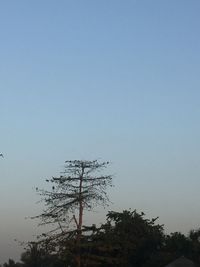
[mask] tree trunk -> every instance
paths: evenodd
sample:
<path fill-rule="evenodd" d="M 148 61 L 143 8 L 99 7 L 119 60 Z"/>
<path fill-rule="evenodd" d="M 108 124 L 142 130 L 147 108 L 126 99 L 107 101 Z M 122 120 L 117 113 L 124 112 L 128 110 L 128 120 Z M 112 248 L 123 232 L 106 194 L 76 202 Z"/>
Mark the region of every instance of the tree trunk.
<path fill-rule="evenodd" d="M 84 171 L 84 166 L 82 166 L 82 172 L 80 177 L 79 190 L 79 216 L 78 220 L 77 235 L 77 251 L 78 249 L 77 257 L 76 262 L 77 260 L 77 267 L 81 267 L 81 239 L 82 231 L 83 215 L 83 208 L 82 191 L 82 187 Z"/>

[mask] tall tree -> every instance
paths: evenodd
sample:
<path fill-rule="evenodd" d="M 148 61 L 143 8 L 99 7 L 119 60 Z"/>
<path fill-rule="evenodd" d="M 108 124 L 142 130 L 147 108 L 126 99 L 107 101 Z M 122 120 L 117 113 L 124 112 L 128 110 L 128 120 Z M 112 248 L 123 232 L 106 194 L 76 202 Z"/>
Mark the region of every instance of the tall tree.
<path fill-rule="evenodd" d="M 95 205 L 107 205 L 109 200 L 106 190 L 108 186 L 112 186 L 112 176 L 98 173 L 102 171 L 110 162 L 103 162 L 101 163 L 96 160 L 90 161 L 75 160 L 73 161 L 66 161 L 64 171 L 60 177 L 53 177 L 45 181 L 51 183 L 51 190 L 38 190 L 39 194 L 41 195 L 46 207 L 43 213 L 37 217 L 41 219 L 43 224 L 55 224 L 58 226 L 46 236 L 49 241 L 53 241 L 55 247 L 58 242 L 66 242 L 67 238 L 74 236 L 75 243 L 74 245 L 76 253 L 75 261 L 77 266 L 81 267 L 81 252 L 80 254 L 81 241 L 83 230 L 83 215 L 84 210 L 92 210 Z M 73 222 L 74 227 L 72 230 L 69 226 Z"/>

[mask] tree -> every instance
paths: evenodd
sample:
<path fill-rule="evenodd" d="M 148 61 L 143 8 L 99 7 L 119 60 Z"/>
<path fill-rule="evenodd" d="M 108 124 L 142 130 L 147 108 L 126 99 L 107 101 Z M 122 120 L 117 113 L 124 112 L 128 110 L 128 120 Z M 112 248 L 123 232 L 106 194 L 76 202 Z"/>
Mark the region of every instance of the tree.
<path fill-rule="evenodd" d="M 109 200 L 106 190 L 108 186 L 112 186 L 112 176 L 99 174 L 110 162 L 103 162 L 101 163 L 96 160 L 90 161 L 75 160 L 73 161 L 66 161 L 64 171 L 61 176 L 45 180 L 52 185 L 50 190 L 37 190 L 42 197 L 46 207 L 43 213 L 36 217 L 41 219 L 41 224 L 55 224 L 58 226 L 48 233 L 43 235 L 48 243 L 55 248 L 59 243 L 66 244 L 73 237 L 74 243 L 69 245 L 74 248 L 76 266 L 81 267 L 81 253 L 80 249 L 83 230 L 83 215 L 84 210 L 92 210 L 95 205 L 107 205 Z M 73 221 L 74 228 L 70 228 L 70 225 Z"/>
<path fill-rule="evenodd" d="M 107 214 L 107 222 L 94 232 L 91 237 L 88 238 L 87 247 L 87 256 L 85 252 L 85 258 L 87 262 L 86 266 L 119 267 L 129 267 L 136 266 L 140 267 L 147 266 L 157 266 L 151 264 L 151 258 L 159 252 L 164 240 L 163 226 L 155 223 L 157 218 L 149 220 L 144 218 L 144 213 L 139 214 L 135 211 L 128 211 L 126 210 L 122 212 L 116 212 L 112 211 Z"/>
<path fill-rule="evenodd" d="M 39 248 L 39 244 L 38 244 L 35 242 L 29 242 L 25 252 L 24 251 L 21 255 L 21 260 L 23 263 L 25 267 L 38 267 L 42 266 L 42 259 L 44 254 L 43 250 Z"/>
<path fill-rule="evenodd" d="M 165 241 L 165 250 L 171 253 L 175 254 L 175 258 L 177 258 L 183 255 L 186 256 L 188 256 L 189 250 L 190 252 L 191 243 L 190 239 L 186 236 L 183 234 L 179 232 L 175 232 L 168 235 L 166 236 Z"/>
<path fill-rule="evenodd" d="M 25 250 L 21 255 L 21 261 L 22 263 L 20 267 L 57 267 L 64 266 L 64 262 L 63 262 L 55 255 L 49 254 L 40 243 L 34 242 L 29 242 L 25 249 Z"/>
<path fill-rule="evenodd" d="M 22 264 L 14 261 L 13 259 L 9 259 L 8 262 L 4 263 L 3 266 L 4 267 L 22 267 Z"/>

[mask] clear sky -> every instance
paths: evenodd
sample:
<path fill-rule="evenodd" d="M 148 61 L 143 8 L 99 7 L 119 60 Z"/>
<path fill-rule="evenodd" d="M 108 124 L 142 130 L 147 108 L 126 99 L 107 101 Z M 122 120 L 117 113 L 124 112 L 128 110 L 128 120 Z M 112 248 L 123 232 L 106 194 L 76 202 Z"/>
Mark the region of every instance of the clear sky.
<path fill-rule="evenodd" d="M 54 175 L 59 175 L 65 160 L 76 159 L 99 159 L 112 161 L 109 173 L 114 173 L 114 187 L 109 194 L 113 203 L 109 209 L 119 210 L 131 208 L 143 211 L 150 217 L 159 216 L 167 231 L 182 231 L 186 233 L 192 228 L 200 227 L 200 163 L 200 31 L 200 0 L 107 0 L 95 1 L 91 0 L 77 1 L 52 0 L 16 1 L 0 1 L 0 97 L 1 137 L 0 152 L 4 153 L 5 158 L 0 161 L 0 175 L 1 179 L 0 198 L 0 263 L 9 257 L 18 258 L 22 249 L 12 240 L 31 240 L 38 232 L 37 223 L 24 218 L 36 214 L 42 209 L 36 203 L 38 199 L 34 190 L 34 186 L 45 187 L 44 179 Z M 94 213 L 101 222 L 105 220 L 105 212 Z"/>

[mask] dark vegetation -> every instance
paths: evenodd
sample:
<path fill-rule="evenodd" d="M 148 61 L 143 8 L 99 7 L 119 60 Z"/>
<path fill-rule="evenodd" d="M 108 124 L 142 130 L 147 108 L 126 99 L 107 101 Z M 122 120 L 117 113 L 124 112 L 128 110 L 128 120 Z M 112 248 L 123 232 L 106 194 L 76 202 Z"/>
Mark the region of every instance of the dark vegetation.
<path fill-rule="evenodd" d="M 36 217 L 41 219 L 41 224 L 49 225 L 53 226 L 50 230 L 40 236 L 36 242 L 29 242 L 21 256 L 21 261 L 17 263 L 10 259 L 3 267 L 91 267 L 161 267 L 183 255 L 200 265 L 200 230 L 191 230 L 189 234 L 185 235 L 179 232 L 172 233 L 169 235 L 165 234 L 163 225 L 157 224 L 157 218 L 147 219 L 144 213 L 128 210 L 121 212 L 112 211 L 108 212 L 106 220 L 99 228 L 95 225 L 87 226 L 83 225 L 84 210 L 92 210 L 95 205 L 107 205 L 109 200 L 106 191 L 107 187 L 112 185 L 112 176 L 102 174 L 103 170 L 108 164 L 108 162 L 99 163 L 98 161 L 66 161 L 65 170 L 60 177 L 54 177 L 47 181 L 50 185 L 49 190 L 37 190 L 46 205 L 43 213 Z"/>

